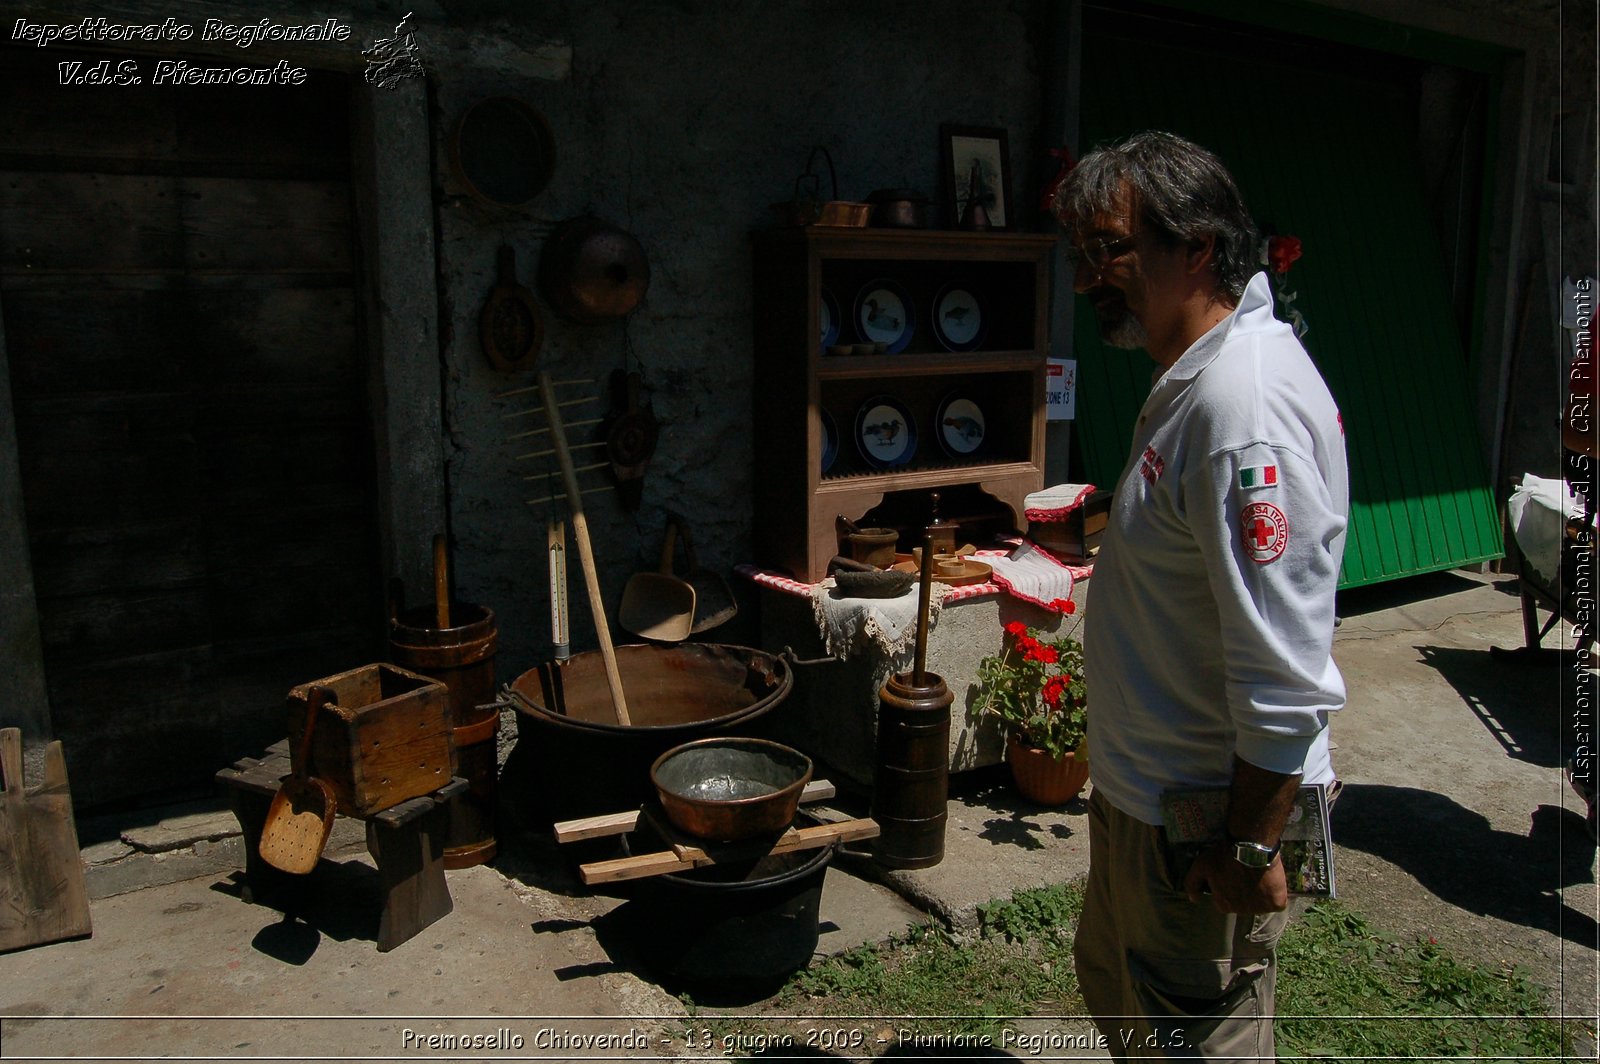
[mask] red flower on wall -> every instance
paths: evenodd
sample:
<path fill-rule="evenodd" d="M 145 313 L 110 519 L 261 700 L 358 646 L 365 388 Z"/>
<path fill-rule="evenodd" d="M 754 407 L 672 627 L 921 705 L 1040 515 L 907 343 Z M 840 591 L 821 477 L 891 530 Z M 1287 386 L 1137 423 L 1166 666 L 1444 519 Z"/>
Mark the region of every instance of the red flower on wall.
<path fill-rule="evenodd" d="M 1292 236 L 1280 236 L 1274 235 L 1268 239 L 1267 256 L 1268 264 L 1273 272 L 1279 274 L 1286 273 L 1292 264 L 1302 256 L 1302 243 L 1299 238 Z"/>
<path fill-rule="evenodd" d="M 1274 295 L 1279 317 L 1291 325 L 1297 338 L 1302 338 L 1310 329 L 1301 311 L 1293 305 L 1299 293 L 1289 289 L 1286 275 L 1292 264 L 1301 258 L 1303 253 L 1302 241 L 1297 237 L 1272 233 L 1270 224 L 1266 227 L 1268 234 L 1258 247 L 1259 262 L 1268 269 L 1269 283 Z"/>

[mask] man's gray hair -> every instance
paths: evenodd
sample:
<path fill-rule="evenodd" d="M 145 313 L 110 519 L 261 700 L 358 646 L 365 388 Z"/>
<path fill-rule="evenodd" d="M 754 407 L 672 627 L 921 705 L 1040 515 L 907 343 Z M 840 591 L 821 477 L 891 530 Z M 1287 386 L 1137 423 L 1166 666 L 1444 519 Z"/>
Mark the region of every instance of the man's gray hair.
<path fill-rule="evenodd" d="M 1219 284 L 1237 302 L 1250 278 L 1259 270 L 1256 227 L 1228 170 L 1213 153 L 1177 135 L 1159 131 L 1140 132 L 1117 144 L 1099 147 L 1087 154 L 1071 172 L 1056 197 L 1055 211 L 1065 224 L 1116 210 L 1124 183 L 1131 192 L 1138 221 L 1168 243 L 1185 243 L 1215 237 L 1214 258 Z"/>

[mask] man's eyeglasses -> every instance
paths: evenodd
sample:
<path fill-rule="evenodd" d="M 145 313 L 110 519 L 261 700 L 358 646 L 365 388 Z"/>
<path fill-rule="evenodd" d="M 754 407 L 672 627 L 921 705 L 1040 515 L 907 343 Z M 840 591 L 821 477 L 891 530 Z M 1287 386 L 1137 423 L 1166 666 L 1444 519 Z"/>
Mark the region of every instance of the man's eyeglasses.
<path fill-rule="evenodd" d="M 1067 263 L 1075 269 L 1082 263 L 1087 262 L 1090 267 L 1096 271 L 1102 271 L 1135 242 L 1137 234 L 1130 235 L 1110 240 L 1098 238 L 1088 240 L 1079 245 L 1069 246 L 1066 251 Z"/>

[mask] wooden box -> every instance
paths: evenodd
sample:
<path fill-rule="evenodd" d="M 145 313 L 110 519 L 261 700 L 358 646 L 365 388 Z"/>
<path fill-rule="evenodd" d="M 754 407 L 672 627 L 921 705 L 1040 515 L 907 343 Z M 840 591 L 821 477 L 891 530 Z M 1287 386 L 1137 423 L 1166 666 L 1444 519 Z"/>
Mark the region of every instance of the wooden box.
<path fill-rule="evenodd" d="M 304 727 L 310 689 L 315 683 L 332 690 L 337 702 L 324 706 L 315 725 L 310 772 L 332 786 L 341 814 L 365 816 L 432 792 L 449 783 L 456 769 L 447 685 L 383 662 L 297 686 L 288 695 L 288 731 L 293 769 L 300 771 L 298 748 Z"/>

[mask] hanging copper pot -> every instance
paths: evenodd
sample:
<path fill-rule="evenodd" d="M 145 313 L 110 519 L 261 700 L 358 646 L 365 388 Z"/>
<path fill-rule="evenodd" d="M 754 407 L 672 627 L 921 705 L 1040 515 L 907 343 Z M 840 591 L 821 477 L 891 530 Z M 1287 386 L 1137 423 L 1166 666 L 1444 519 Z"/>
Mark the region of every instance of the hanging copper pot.
<path fill-rule="evenodd" d="M 593 217 L 583 217 L 562 223 L 545 243 L 540 259 L 539 284 L 552 309 L 563 318 L 582 324 L 596 324 L 625 316 L 642 300 L 649 285 L 650 271 L 645 252 L 638 240 L 624 230 Z"/>

